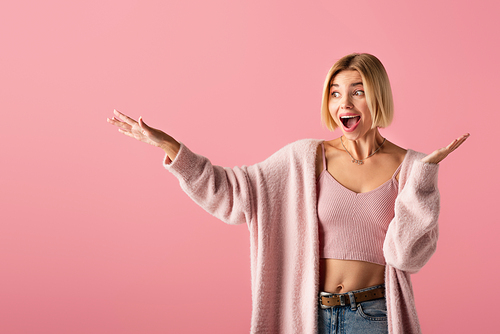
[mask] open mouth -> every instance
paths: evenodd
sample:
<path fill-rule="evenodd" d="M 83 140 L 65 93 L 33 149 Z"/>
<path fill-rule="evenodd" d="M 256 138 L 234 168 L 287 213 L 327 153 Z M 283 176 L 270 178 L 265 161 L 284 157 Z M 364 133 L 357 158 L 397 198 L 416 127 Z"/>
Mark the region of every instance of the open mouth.
<path fill-rule="evenodd" d="M 360 116 L 348 115 L 350 116 L 341 116 L 340 119 L 346 129 L 350 129 L 357 125 L 360 119 Z"/>

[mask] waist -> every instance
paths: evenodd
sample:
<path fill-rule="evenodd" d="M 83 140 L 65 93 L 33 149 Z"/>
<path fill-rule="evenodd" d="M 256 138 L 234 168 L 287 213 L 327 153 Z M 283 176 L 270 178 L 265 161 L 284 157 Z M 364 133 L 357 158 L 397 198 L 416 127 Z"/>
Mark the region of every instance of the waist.
<path fill-rule="evenodd" d="M 373 263 L 358 261 L 347 260 L 327 259 L 320 259 L 320 290 L 332 293 L 344 293 L 348 291 L 352 291 L 362 289 L 373 286 L 379 285 L 384 283 L 385 266 Z"/>

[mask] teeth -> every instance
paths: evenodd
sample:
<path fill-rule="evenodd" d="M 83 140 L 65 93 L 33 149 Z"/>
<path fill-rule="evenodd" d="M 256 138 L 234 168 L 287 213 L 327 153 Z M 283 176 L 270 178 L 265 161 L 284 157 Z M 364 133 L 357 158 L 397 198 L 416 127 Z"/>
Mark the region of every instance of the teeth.
<path fill-rule="evenodd" d="M 353 118 L 360 117 L 358 116 L 342 116 L 341 118 L 344 119 Z"/>

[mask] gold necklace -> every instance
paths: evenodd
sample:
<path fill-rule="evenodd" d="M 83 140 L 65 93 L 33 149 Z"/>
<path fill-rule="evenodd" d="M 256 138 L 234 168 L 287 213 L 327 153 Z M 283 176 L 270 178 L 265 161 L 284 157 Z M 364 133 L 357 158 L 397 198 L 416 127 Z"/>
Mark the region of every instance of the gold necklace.
<path fill-rule="evenodd" d="M 342 136 L 339 138 L 341 139 L 341 143 L 344 149 L 349 155 L 352 159 L 352 163 L 358 163 L 356 164 L 361 165 L 365 162 L 363 161 L 369 158 L 379 151 L 381 147 L 382 147 L 386 140 L 386 138 L 385 137 L 381 145 L 371 154 L 365 158 L 360 160 L 354 158 L 349 152 L 346 148 L 343 143 Z"/>

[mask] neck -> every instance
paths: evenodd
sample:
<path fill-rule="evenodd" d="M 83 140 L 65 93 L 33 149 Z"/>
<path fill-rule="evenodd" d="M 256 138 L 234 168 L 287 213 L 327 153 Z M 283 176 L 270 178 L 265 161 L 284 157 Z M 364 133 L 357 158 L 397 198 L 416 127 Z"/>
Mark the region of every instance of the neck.
<path fill-rule="evenodd" d="M 342 138 L 343 143 L 345 147 L 353 157 L 360 160 L 364 159 L 377 150 L 383 143 L 384 139 L 380 133 L 379 134 L 378 127 L 370 131 L 360 138 L 349 139 L 344 136 Z"/>

